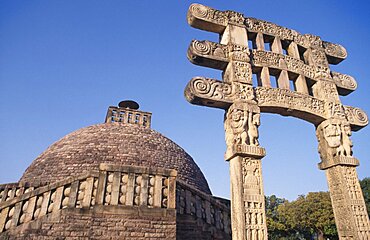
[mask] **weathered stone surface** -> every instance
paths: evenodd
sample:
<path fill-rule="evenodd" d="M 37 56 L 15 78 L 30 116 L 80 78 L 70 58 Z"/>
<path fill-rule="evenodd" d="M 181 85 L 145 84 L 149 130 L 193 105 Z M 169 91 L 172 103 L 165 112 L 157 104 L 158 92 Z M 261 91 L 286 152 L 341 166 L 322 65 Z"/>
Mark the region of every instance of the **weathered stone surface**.
<path fill-rule="evenodd" d="M 70 176 L 74 176 L 86 170 L 98 170 L 100 163 L 107 163 L 128 165 L 147 166 L 176 169 L 179 171 L 178 178 L 207 193 L 210 193 L 208 185 L 202 173 L 191 157 L 180 147 L 170 140 L 154 130 L 136 125 L 117 123 L 107 123 L 92 126 L 78 130 L 66 136 L 52 145 L 43 153 L 30 165 L 21 178 L 20 182 L 32 182 L 37 181 L 52 182 L 60 180 Z"/>
<path fill-rule="evenodd" d="M 176 239 L 176 218 L 174 210 L 166 210 L 131 208 L 124 209 L 113 206 L 106 206 L 89 209 L 63 209 L 52 215 L 45 216 L 37 220 L 24 225 L 1 235 L 2 239 L 16 240 L 25 239 L 82 239 L 148 239 Z"/>

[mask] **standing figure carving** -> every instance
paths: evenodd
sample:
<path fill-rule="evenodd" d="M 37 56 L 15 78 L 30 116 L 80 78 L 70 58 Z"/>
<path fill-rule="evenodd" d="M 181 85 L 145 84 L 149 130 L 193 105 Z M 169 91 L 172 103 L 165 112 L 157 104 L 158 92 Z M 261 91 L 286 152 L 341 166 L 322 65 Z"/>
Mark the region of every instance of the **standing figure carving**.
<path fill-rule="evenodd" d="M 254 113 L 250 112 L 249 111 L 248 126 L 248 130 L 249 144 L 254 146 L 258 146 L 259 144 L 258 139 L 259 135 L 258 131 L 258 127 L 260 124 L 260 114 L 256 113 L 257 114 L 251 115 Z"/>
<path fill-rule="evenodd" d="M 225 129 L 225 138 L 227 146 L 231 147 L 236 144 L 237 145 L 244 145 L 259 146 L 258 137 L 259 137 L 258 128 L 260 124 L 260 116 L 259 112 L 253 111 L 253 108 L 240 108 L 236 107 L 230 109 L 226 112 L 225 117 L 224 125 Z"/>

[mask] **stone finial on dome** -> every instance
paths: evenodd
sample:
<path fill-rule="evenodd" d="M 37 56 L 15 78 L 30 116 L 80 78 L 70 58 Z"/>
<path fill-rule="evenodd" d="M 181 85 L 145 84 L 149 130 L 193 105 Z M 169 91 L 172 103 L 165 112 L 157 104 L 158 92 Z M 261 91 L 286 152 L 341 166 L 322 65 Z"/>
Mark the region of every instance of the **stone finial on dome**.
<path fill-rule="evenodd" d="M 148 112 L 144 112 L 139 110 L 139 105 L 137 102 L 130 100 L 124 100 L 126 101 L 121 101 L 118 105 L 118 107 L 112 106 L 109 107 L 107 113 L 105 121 L 105 123 L 118 122 L 126 124 L 134 124 L 148 128 L 150 128 L 151 124 L 151 117 L 152 113 Z"/>

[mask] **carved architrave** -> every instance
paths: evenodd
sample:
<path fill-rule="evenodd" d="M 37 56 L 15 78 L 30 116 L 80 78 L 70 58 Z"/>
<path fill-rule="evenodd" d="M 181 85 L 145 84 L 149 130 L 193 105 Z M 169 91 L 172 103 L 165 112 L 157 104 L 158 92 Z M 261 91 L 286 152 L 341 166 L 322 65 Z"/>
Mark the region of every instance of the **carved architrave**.
<path fill-rule="evenodd" d="M 267 240 L 267 230 L 265 213 L 265 209 L 263 187 L 261 162 L 260 160 L 248 157 L 242 158 L 243 193 L 245 213 L 246 239 Z"/>
<path fill-rule="evenodd" d="M 193 40 L 188 49 L 188 59 L 194 64 L 221 70 L 225 70 L 230 61 L 241 62 L 246 63 L 250 62 L 253 67 L 267 67 L 275 69 L 286 70 L 290 72 L 304 76 L 314 81 L 319 81 L 323 79 L 326 79 L 334 82 L 337 87 L 340 94 L 345 95 L 349 94 L 357 88 L 357 84 L 354 78 L 348 75 L 335 72 L 330 72 L 329 67 L 315 64 L 311 65 L 305 64 L 305 62 L 299 59 L 286 55 L 268 51 L 254 50 L 249 51 L 248 47 L 234 44 L 226 45 L 209 41 L 203 41 Z M 246 78 L 250 79 L 251 74 L 248 70 L 248 75 Z M 232 71 L 232 72 L 240 71 L 238 68 Z M 325 56 L 321 56 L 321 58 L 325 58 Z M 224 80 L 227 81 L 227 76 Z M 238 65 L 243 65 L 242 63 Z"/>
<path fill-rule="evenodd" d="M 358 130 L 368 124 L 368 118 L 365 112 L 361 109 L 348 106 L 344 106 L 340 103 L 327 101 L 316 98 L 309 95 L 282 89 L 262 87 L 253 88 L 250 85 L 236 82 L 226 83 L 213 79 L 201 77 L 194 77 L 188 84 L 185 90 L 185 96 L 188 101 L 194 104 L 219 108 L 224 109 L 228 109 L 231 104 L 235 101 L 242 100 L 255 100 L 260 108 L 262 112 L 276 113 L 293 116 L 310 122 L 317 125 L 324 120 L 333 117 L 341 119 L 345 117 L 351 126 L 352 130 Z"/>

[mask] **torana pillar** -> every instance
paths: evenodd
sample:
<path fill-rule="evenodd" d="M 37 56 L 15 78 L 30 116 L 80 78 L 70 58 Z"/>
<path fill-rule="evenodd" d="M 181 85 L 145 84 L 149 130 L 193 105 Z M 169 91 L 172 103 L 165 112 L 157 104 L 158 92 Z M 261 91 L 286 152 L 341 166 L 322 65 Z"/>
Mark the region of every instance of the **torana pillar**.
<path fill-rule="evenodd" d="M 244 101 L 234 102 L 225 115 L 225 135 L 227 147 L 225 158 L 230 164 L 231 198 L 231 215 L 233 239 L 263 240 L 267 240 L 267 230 L 265 212 L 265 207 L 263 185 L 262 177 L 261 160 L 265 155 L 265 150 L 259 146 L 258 137 L 258 127 L 260 124 L 260 110 L 256 103 L 252 101 L 248 102 Z"/>

